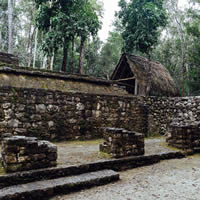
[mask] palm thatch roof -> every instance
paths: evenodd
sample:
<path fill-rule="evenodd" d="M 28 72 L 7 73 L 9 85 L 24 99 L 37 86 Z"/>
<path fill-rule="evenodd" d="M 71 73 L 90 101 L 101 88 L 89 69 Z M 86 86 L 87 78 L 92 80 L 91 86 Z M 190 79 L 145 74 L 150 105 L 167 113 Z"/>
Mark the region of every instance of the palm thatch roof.
<path fill-rule="evenodd" d="M 130 77 L 134 77 L 137 81 L 140 88 L 140 91 L 142 87 L 145 92 L 143 92 L 144 95 L 153 96 L 178 96 L 179 94 L 175 83 L 169 72 L 166 67 L 165 67 L 161 64 L 157 62 L 151 61 L 145 58 L 140 56 L 130 55 L 123 54 L 120 59 L 120 60 L 115 69 L 111 77 L 111 80 L 115 80 Z M 123 68 L 129 68 L 129 75 L 125 74 L 125 69 Z M 123 71 L 123 76 L 122 74 Z"/>

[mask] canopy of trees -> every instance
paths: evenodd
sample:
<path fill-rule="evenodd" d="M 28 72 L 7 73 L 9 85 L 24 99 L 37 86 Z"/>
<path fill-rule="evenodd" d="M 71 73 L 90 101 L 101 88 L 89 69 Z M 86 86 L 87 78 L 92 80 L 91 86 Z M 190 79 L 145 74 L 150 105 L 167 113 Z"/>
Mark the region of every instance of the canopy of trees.
<path fill-rule="evenodd" d="M 13 53 L 19 57 L 21 66 L 31 67 L 51 70 L 62 71 L 69 73 L 78 73 L 85 74 L 107 79 L 108 80 L 120 57 L 121 53 L 126 52 L 147 57 L 160 62 L 167 67 L 177 84 L 182 95 L 200 95 L 200 0 L 187 0 L 187 4 L 183 7 L 180 7 L 182 1 L 172 0 L 119 0 L 119 4 L 120 10 L 116 13 L 116 17 L 114 23 L 114 29 L 110 30 L 107 41 L 101 41 L 98 37 L 98 32 L 101 27 L 101 19 L 103 15 L 103 4 L 101 0 L 22 0 L 0 0 L 0 51 Z"/>

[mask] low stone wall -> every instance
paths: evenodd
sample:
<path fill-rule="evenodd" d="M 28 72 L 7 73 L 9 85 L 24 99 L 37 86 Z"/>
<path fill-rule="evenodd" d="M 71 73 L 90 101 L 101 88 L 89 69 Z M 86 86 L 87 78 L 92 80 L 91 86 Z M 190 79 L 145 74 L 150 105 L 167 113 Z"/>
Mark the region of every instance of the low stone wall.
<path fill-rule="evenodd" d="M 110 128 L 104 128 L 104 136 L 103 134 L 104 139 L 104 143 L 102 144 L 100 144 L 100 151 L 103 152 L 107 153 L 112 156 L 110 157 L 116 158 L 130 156 L 143 155 L 144 153 L 144 135 L 142 134 L 131 131 L 128 131 L 124 129 Z"/>
<path fill-rule="evenodd" d="M 104 95 L 121 95 L 125 96 L 129 94 L 124 90 L 116 86 L 114 86 L 112 81 L 90 77 L 85 75 L 75 74 L 67 74 L 69 73 L 51 71 L 34 69 L 30 68 L 14 67 L 16 66 L 9 67 L 0 63 L 0 87 L 8 87 L 36 89 L 41 89 L 54 91 L 69 92 L 75 93 L 77 92 L 93 94 Z"/>
<path fill-rule="evenodd" d="M 183 150 L 190 154 L 194 153 L 195 151 L 200 149 L 200 125 L 199 121 L 198 123 L 187 121 L 189 122 L 184 122 L 184 120 L 178 122 L 177 121 L 170 124 L 168 128 L 168 134 L 167 141 L 169 145 Z"/>
<path fill-rule="evenodd" d="M 144 105 L 144 97 L 137 97 L 127 96 L 127 97 L 108 95 L 101 95 L 63 92 L 38 89 L 24 89 L 5 87 L 0 87 L 0 135 L 7 132 L 17 135 L 33 136 L 40 139 L 51 140 L 57 140 L 88 139 L 102 137 L 102 133 L 99 129 L 99 127 L 113 127 L 124 128 L 130 130 L 134 130 L 146 134 L 148 125 L 147 118 L 147 111 Z"/>
<path fill-rule="evenodd" d="M 57 154 L 57 146 L 47 141 L 39 141 L 38 142 L 36 138 L 21 136 L 12 136 L 14 137 L 4 138 L 2 142 L 2 148 L 1 152 L 2 158 L 2 164 L 6 171 L 7 172 L 14 172 L 28 170 L 52 167 L 56 166 Z"/>

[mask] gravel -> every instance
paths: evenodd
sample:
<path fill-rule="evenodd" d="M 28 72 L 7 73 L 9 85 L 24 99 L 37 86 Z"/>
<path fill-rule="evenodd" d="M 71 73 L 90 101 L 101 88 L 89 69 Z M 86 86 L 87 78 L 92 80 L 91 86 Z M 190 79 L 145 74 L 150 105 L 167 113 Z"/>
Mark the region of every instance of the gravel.
<path fill-rule="evenodd" d="M 108 159 L 107 155 L 99 153 L 99 144 L 104 142 L 102 141 L 104 140 L 94 140 L 90 141 L 84 141 L 70 142 L 66 142 L 56 143 L 56 144 L 58 148 L 58 165 L 66 165 L 64 166 L 78 164 L 83 164 L 100 160 L 104 159 Z M 145 140 L 145 155 L 149 155 L 166 152 L 171 151 L 166 144 L 164 136 L 160 138 L 148 139 Z"/>
<path fill-rule="evenodd" d="M 50 199 L 53 200 L 117 200 L 179 200 L 200 200 L 200 167 L 200 156 L 193 156 L 195 157 L 190 157 L 179 160 L 178 159 L 165 161 L 161 162 L 157 164 L 145 167 L 138 168 L 131 170 L 125 171 L 120 173 L 121 180 L 113 184 L 106 185 L 104 186 L 91 188 L 91 189 L 69 194 L 68 195 L 58 196 Z"/>

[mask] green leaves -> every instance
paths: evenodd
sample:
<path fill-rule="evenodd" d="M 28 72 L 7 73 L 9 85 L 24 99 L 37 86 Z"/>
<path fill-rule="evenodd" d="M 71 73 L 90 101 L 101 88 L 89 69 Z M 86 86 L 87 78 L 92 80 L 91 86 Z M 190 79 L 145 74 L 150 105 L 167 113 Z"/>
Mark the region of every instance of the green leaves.
<path fill-rule="evenodd" d="M 143 53 L 149 54 L 153 47 L 157 42 L 160 33 L 159 31 L 159 27 L 165 27 L 167 22 L 166 12 L 162 5 L 164 1 L 160 0 L 154 1 L 156 0 L 131 0 L 128 4 L 123 0 L 119 1 L 119 6 L 121 7 L 121 11 L 119 11 L 118 16 L 122 21 L 125 30 L 123 31 L 122 36 L 125 44 L 123 50 L 125 52 L 130 53 L 134 50 L 139 51 Z"/>

